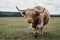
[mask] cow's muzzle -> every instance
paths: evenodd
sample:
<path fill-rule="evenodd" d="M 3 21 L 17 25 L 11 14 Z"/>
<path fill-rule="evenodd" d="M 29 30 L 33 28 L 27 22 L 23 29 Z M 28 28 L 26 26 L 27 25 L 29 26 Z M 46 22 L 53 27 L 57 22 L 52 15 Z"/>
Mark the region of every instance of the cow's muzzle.
<path fill-rule="evenodd" d="M 31 21 L 29 18 L 28 23 L 32 23 L 32 19 Z"/>

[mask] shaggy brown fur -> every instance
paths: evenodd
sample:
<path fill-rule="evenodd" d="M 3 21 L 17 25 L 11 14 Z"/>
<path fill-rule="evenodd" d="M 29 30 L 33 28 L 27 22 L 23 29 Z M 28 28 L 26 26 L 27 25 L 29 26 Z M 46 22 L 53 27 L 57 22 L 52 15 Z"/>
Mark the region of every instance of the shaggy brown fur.
<path fill-rule="evenodd" d="M 38 34 L 43 35 L 43 34 L 42 30 L 44 26 L 48 23 L 49 19 L 49 14 L 48 10 L 45 10 L 47 9 L 40 7 L 42 6 L 37 6 L 31 9 L 22 10 L 24 11 L 22 13 L 23 15 L 24 16 L 27 18 L 27 22 L 32 24 L 32 26 L 35 30 L 35 32 L 34 32 L 36 36 Z M 16 7 L 19 11 L 21 10 Z"/>

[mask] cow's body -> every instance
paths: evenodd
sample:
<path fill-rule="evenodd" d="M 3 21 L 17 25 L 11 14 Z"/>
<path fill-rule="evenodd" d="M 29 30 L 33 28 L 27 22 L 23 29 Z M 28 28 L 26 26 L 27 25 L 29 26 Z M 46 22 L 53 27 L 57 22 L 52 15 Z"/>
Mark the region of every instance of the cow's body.
<path fill-rule="evenodd" d="M 49 13 L 46 9 L 43 11 L 43 9 L 45 8 L 39 7 L 41 6 L 38 6 L 34 7 L 35 10 L 42 11 L 44 12 L 40 13 L 40 15 L 35 19 L 33 24 L 32 27 L 34 28 L 36 28 L 37 25 L 41 23 L 38 22 L 41 22 L 41 18 L 43 20 L 42 23 L 43 21 L 43 26 L 47 24 L 49 20 Z M 41 8 L 41 9 L 40 10 L 40 8 Z M 36 27 L 34 27 L 34 26 L 35 26 Z"/>

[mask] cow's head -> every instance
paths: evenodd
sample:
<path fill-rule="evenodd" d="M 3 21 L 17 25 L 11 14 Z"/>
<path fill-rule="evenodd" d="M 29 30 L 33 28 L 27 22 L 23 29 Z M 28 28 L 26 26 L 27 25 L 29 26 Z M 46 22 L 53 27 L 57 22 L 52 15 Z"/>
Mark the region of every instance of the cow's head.
<path fill-rule="evenodd" d="M 40 12 L 34 9 L 32 9 L 20 10 L 16 5 L 16 7 L 18 11 L 22 11 L 22 13 L 21 14 L 27 18 L 27 22 L 29 23 L 33 23 L 34 19 L 41 14 L 40 13 Z"/>

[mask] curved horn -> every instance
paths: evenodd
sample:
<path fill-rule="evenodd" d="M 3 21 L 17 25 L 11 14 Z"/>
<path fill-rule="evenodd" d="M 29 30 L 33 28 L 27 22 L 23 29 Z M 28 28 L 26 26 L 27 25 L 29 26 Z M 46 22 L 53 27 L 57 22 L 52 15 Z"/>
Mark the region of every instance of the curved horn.
<path fill-rule="evenodd" d="M 25 10 L 20 10 L 16 5 L 16 9 L 19 11 L 23 11 Z"/>
<path fill-rule="evenodd" d="M 39 12 L 42 13 L 46 10 L 45 9 L 44 7 L 43 11 Z"/>
<path fill-rule="evenodd" d="M 43 13 L 45 11 L 45 7 L 41 12 L 40 11 L 35 9 L 35 10 L 41 13 Z"/>

